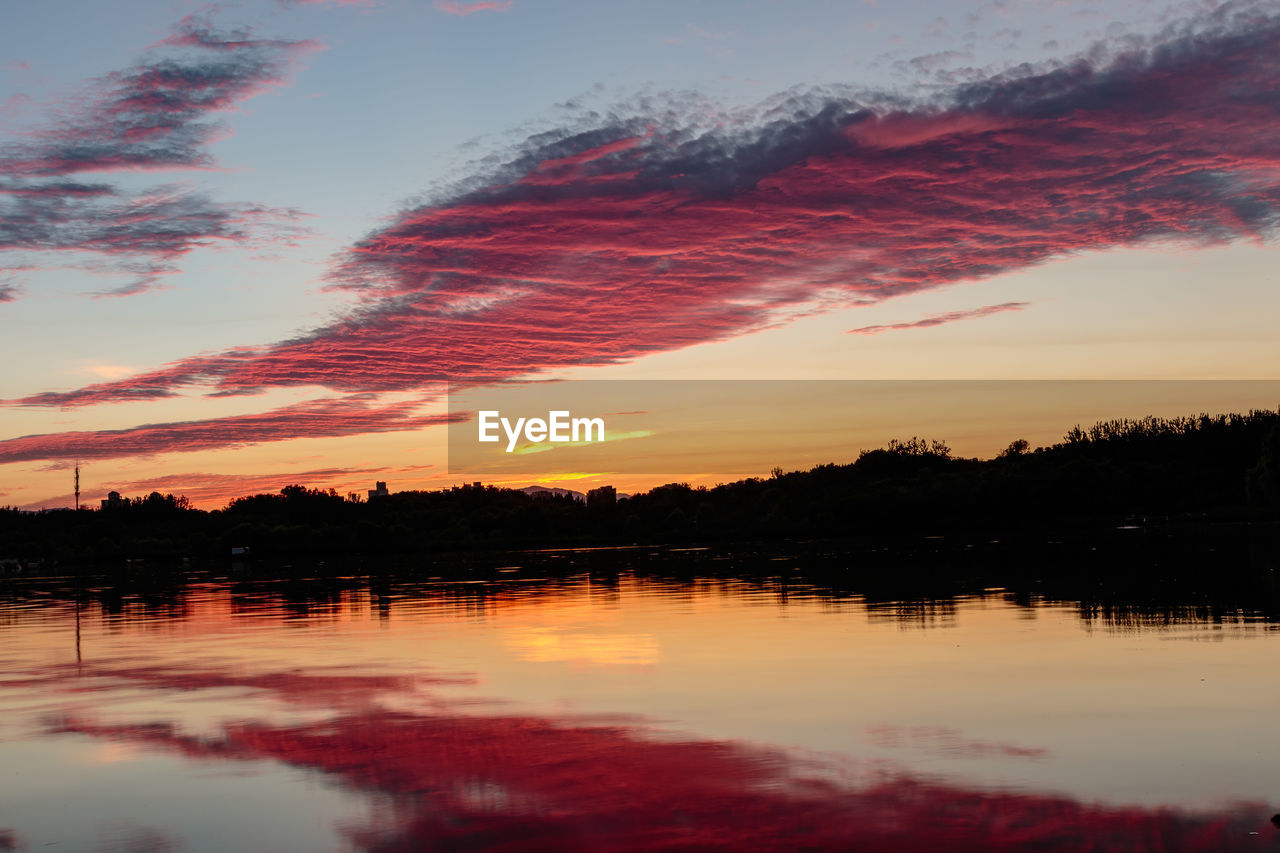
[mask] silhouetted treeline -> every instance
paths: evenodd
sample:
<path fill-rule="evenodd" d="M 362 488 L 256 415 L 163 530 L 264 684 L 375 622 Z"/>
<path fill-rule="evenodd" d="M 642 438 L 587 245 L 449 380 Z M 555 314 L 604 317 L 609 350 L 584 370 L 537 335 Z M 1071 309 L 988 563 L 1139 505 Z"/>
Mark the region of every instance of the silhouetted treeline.
<path fill-rule="evenodd" d="M 991 460 L 956 458 L 943 442 L 914 438 L 860 453 L 857 460 L 706 488 L 670 483 L 620 502 L 583 504 L 568 496 L 532 496 L 520 491 L 490 487 L 392 494 L 365 502 L 294 484 L 279 492 L 238 498 L 219 511 L 192 510 L 184 498 L 154 493 L 93 512 L 0 510 L 0 557 L 71 561 L 186 556 L 196 559 L 224 559 L 239 548 L 256 557 L 291 559 L 297 556 L 417 554 L 456 550 L 574 546 L 578 545 L 842 537 L 888 541 L 933 535 L 981 537 L 1034 536 L 1048 531 L 1132 525 L 1147 527 L 1190 521 L 1274 521 L 1280 518 L 1280 412 L 1254 411 L 1248 414 L 1112 421 L 1070 430 L 1060 444 L 1033 449 L 1019 439 Z"/>

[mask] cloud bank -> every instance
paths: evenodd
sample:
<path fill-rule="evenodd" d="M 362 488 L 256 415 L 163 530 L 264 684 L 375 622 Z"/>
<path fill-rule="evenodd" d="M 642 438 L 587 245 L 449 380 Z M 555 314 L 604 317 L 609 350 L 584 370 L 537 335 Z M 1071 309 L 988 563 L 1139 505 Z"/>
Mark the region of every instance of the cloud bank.
<path fill-rule="evenodd" d="M 807 311 L 882 299 L 955 282 L 981 279 L 1076 252 L 1166 242 L 1192 247 L 1274 234 L 1280 195 L 1280 16 L 1269 6 L 1230 7 L 1178 27 L 1143 49 L 1097 50 L 1087 59 L 1045 69 L 1021 70 L 962 85 L 931 101 L 912 103 L 823 91 L 786 94 L 750 112 L 695 122 L 676 99 L 651 98 L 641 108 L 583 116 L 581 124 L 534 134 L 508 156 L 505 165 L 399 214 L 392 223 L 352 246 L 333 271 L 332 286 L 358 296 L 360 306 L 338 321 L 277 344 L 188 359 L 142 376 L 62 394 L 34 394 L 25 404 L 66 406 L 110 401 L 200 384 L 222 395 L 307 383 L 349 392 L 407 390 L 438 381 L 483 382 L 572 365 L 602 365 L 749 333 Z"/>

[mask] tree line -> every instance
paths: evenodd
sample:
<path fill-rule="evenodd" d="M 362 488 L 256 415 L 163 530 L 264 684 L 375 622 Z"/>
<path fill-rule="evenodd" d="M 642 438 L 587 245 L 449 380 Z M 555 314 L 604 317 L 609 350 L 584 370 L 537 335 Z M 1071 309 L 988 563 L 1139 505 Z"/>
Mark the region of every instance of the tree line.
<path fill-rule="evenodd" d="M 1019 438 L 991 460 L 957 457 L 943 441 L 913 437 L 859 453 L 856 460 L 707 487 L 672 482 L 613 504 L 489 487 L 395 493 L 368 501 L 333 491 L 291 484 L 274 493 L 239 497 L 218 511 L 194 510 L 184 496 L 152 494 L 93 512 L 25 512 L 0 508 L 0 554 L 29 560 L 102 561 L 148 557 L 226 558 L 234 548 L 261 557 L 288 559 L 303 555 L 371 555 L 428 553 L 455 550 L 697 541 L 722 542 L 794 538 L 1036 535 L 1045 530 L 1127 524 L 1144 526 L 1192 521 L 1275 521 L 1280 518 L 1280 410 L 1250 413 L 1106 421 L 1069 430 L 1058 444 L 1034 448 Z"/>

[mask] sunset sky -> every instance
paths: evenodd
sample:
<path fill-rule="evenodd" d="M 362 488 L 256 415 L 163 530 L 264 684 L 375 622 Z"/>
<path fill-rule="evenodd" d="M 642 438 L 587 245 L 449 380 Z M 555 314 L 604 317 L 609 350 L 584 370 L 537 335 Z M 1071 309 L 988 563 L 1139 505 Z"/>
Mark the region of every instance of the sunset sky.
<path fill-rule="evenodd" d="M 518 379 L 1280 379 L 1280 293 L 1275 235 L 1280 201 L 1280 3 L 1073 2 L 1064 0 L 634 3 L 417 0 L 270 0 L 213 6 L 174 0 L 117 4 L 52 1 L 6 6 L 0 28 L 0 425 L 0 505 L 70 506 L 72 464 L 82 462 L 83 501 L 92 505 L 108 491 L 188 493 L 200 507 L 295 482 L 347 492 L 386 479 L 393 490 L 447 486 L 444 388 Z M 960 450 L 990 456 L 1015 436 L 997 418 Z M 646 485 L 618 479 L 606 460 L 569 485 Z M 561 481 L 552 464 L 513 483 Z M 724 470 L 670 472 L 712 481 Z M 1187 398 L 1187 412 L 1220 402 Z"/>

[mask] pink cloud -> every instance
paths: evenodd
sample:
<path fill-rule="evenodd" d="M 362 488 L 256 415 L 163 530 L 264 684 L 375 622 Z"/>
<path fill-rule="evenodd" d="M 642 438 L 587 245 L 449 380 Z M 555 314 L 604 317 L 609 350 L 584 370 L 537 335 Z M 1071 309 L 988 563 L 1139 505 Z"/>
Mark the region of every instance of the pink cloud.
<path fill-rule="evenodd" d="M 8 97 L 4 102 L 0 103 L 0 119 L 5 119 L 12 118 L 17 116 L 30 105 L 31 101 L 30 96 L 20 93 Z"/>
<path fill-rule="evenodd" d="M 934 315 L 915 321 L 883 325 L 871 325 L 848 330 L 852 334 L 870 335 L 895 330 L 932 327 L 963 320 L 983 317 L 998 313 L 1023 310 L 1029 303 L 1023 302 L 1008 302 L 964 311 L 957 311 Z"/>
<path fill-rule="evenodd" d="M 493 0 L 483 0 L 483 2 L 461 3 L 456 0 L 436 0 L 434 5 L 437 10 L 456 16 L 464 16 L 483 11 L 504 12 L 514 6 L 514 0 L 504 0 L 500 3 Z"/>
<path fill-rule="evenodd" d="M 419 429 L 450 422 L 450 415 L 417 415 L 420 404 L 415 402 L 378 405 L 362 397 L 309 401 L 262 413 L 204 420 L 150 424 L 128 429 L 70 432 L 26 436 L 0 441 L 0 464 L 47 459 L 100 459 L 224 448 L 306 437 L 326 437 Z"/>

